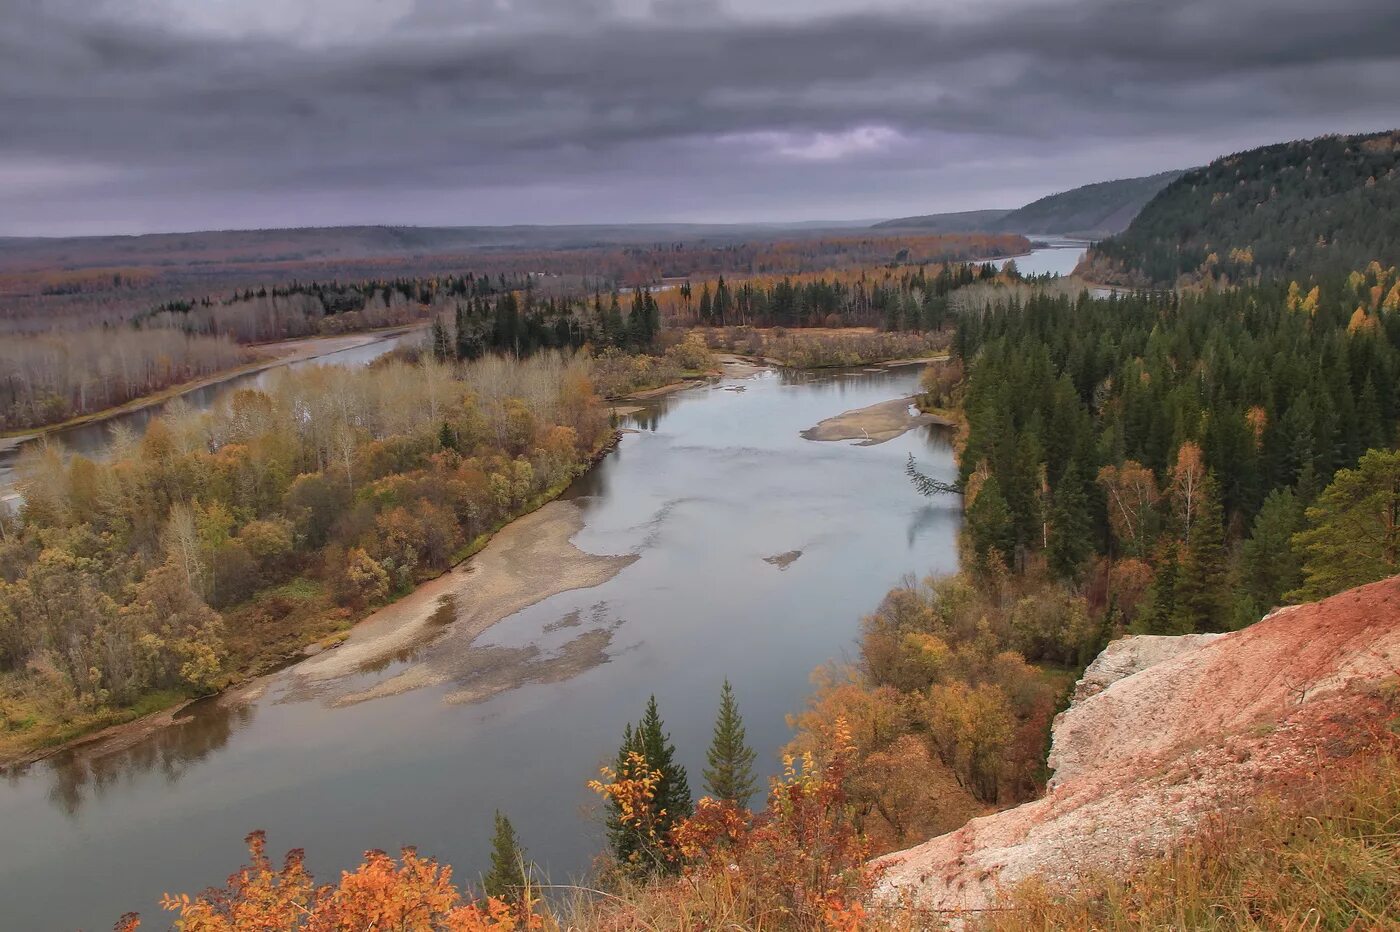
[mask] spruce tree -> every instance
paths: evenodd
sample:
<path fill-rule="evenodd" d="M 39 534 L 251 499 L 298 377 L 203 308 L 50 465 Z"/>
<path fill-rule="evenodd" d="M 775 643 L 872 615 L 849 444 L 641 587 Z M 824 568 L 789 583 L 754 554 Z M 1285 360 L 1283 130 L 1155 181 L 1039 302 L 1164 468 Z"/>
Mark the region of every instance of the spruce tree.
<path fill-rule="evenodd" d="M 670 830 L 694 811 L 685 768 L 675 762 L 675 749 L 664 729 L 654 695 L 649 698 L 643 718 L 636 726 L 626 726 L 614 769 L 620 780 L 636 776 L 630 759 L 634 753 L 640 756 L 646 770 L 659 774 L 651 804 L 650 823 L 656 828 L 657 844 L 665 845 Z M 607 825 L 609 843 L 615 860 L 621 865 L 629 865 L 646 872 L 664 867 L 667 862 L 662 852 L 653 847 L 654 842 L 637 830 L 636 826 L 623 821 L 616 803 L 609 803 Z"/>
<path fill-rule="evenodd" d="M 642 837 L 634 825 L 622 821 L 620 809 L 615 802 L 609 800 L 606 826 L 609 844 L 614 858 L 621 865 L 631 864 L 640 857 L 644 847 Z M 644 756 L 644 749 L 632 724 L 628 723 L 625 727 L 622 741 L 619 747 L 613 770 L 619 780 L 632 777 L 634 769 L 630 761 L 633 752 Z"/>
<path fill-rule="evenodd" d="M 636 730 L 648 767 L 660 774 L 656 791 L 656 800 L 664 814 L 661 821 L 665 831 L 693 813 L 693 803 L 685 768 L 675 762 L 675 748 L 668 735 L 664 733 L 655 698 L 653 694 L 649 699 L 642 721 Z"/>
<path fill-rule="evenodd" d="M 1226 618 L 1228 566 L 1219 496 L 1214 478 L 1208 475 L 1203 483 L 1199 512 L 1193 524 L 1190 542 L 1186 544 L 1176 585 L 1176 629 L 1183 633 L 1214 631 L 1224 627 Z"/>
<path fill-rule="evenodd" d="M 757 755 L 746 743 L 746 733 L 730 683 L 726 678 L 723 684 L 720 704 L 711 745 L 707 757 L 708 765 L 703 772 L 706 789 L 714 798 L 743 807 L 747 806 L 757 784 L 752 768 Z"/>
<path fill-rule="evenodd" d="M 508 818 L 498 810 L 495 814 L 495 827 L 492 846 L 490 870 L 482 880 L 486 895 L 511 903 L 519 903 L 524 894 L 528 881 L 525 853 L 521 847 L 514 829 Z"/>
<path fill-rule="evenodd" d="M 453 358 L 455 354 L 444 323 L 441 317 L 435 316 L 431 328 L 431 345 L 434 358 L 440 361 L 444 361 Z"/>
<path fill-rule="evenodd" d="M 1008 564 L 1015 554 L 1015 529 L 1011 513 L 1002 494 L 996 477 L 992 476 L 984 483 L 966 514 L 966 521 L 974 547 L 980 557 L 985 560 L 991 550 L 997 550 Z"/>
<path fill-rule="evenodd" d="M 1093 527 L 1087 499 L 1079 483 L 1076 465 L 1071 461 L 1054 492 L 1049 518 L 1050 527 L 1047 555 L 1048 564 L 1058 578 L 1073 582 L 1079 581 L 1085 563 L 1093 552 Z"/>

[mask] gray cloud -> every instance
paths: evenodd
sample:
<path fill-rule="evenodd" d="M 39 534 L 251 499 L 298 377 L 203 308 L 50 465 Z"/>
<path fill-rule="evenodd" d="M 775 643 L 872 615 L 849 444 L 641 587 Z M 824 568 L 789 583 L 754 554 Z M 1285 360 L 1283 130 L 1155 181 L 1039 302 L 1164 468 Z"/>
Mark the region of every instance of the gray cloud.
<path fill-rule="evenodd" d="M 1224 151 L 1292 136 L 1399 125 L 1400 7 L 1391 0 L 1336 0 L 1326 6 L 1299 0 L 1002 0 L 969 13 L 963 3 L 748 2 L 730 7 L 715 0 L 248 0 L 240 6 L 155 0 L 15 0 L 0 24 L 0 233 L 63 232 L 374 222 L 456 223 L 845 217 L 1006 205 L 1079 183 L 1200 162 Z"/>

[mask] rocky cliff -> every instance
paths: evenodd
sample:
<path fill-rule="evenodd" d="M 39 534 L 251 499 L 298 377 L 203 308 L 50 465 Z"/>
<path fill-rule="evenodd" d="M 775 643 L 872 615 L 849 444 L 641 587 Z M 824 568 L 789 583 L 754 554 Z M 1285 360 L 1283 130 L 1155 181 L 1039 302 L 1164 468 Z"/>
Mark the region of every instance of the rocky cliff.
<path fill-rule="evenodd" d="M 1037 874 L 1052 883 L 1071 884 L 1082 871 L 1122 871 L 1164 850 L 1209 815 L 1248 806 L 1259 793 L 1286 785 L 1291 779 L 1332 766 L 1371 744 L 1391 717 L 1382 695 L 1400 671 L 1400 576 L 1311 604 L 1280 609 L 1247 629 L 1229 634 L 1124 638 L 1111 644 L 1087 670 L 1070 707 L 1055 720 L 1049 762 L 1055 773 L 1044 798 L 972 821 L 957 831 L 878 860 L 883 871 L 876 897 L 889 902 L 908 898 L 923 908 L 956 912 L 993 906 L 1001 890 Z"/>

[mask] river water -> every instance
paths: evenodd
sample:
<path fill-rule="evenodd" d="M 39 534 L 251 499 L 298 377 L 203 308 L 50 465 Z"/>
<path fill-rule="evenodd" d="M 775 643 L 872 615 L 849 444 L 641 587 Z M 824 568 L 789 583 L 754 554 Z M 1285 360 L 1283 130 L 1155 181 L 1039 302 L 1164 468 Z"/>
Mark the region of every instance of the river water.
<path fill-rule="evenodd" d="M 1014 261 L 1019 272 L 1022 276 L 1032 277 L 1048 274 L 1063 276 L 1070 275 L 1083 257 L 1087 248 L 1087 242 L 1072 240 L 1050 241 L 1034 249 L 1028 254 L 1007 259 L 995 260 L 993 264 L 998 268 L 1003 267 L 1007 261 Z"/>
<path fill-rule="evenodd" d="M 444 704 L 441 686 L 334 709 L 293 689 L 291 672 L 271 677 L 259 701 L 233 709 L 210 702 L 133 747 L 90 761 L 70 754 L 37 764 L 0 782 L 0 904 L 3 929 L 106 929 L 124 910 L 140 910 L 153 927 L 165 927 L 155 902 L 162 891 L 194 891 L 220 881 L 242 862 L 244 833 L 264 827 L 273 853 L 304 846 L 315 874 L 329 880 L 371 847 L 394 851 L 404 843 L 454 864 L 459 878 L 476 878 L 486 868 L 493 810 L 508 812 L 530 854 L 556 882 L 583 873 L 603 842 L 596 805 L 585 784 L 614 753 L 624 724 L 637 718 L 653 692 L 697 792 L 721 682 L 731 679 L 764 773 L 778 772 L 780 747 L 791 737 L 784 716 L 801 708 L 814 667 L 852 655 L 859 621 L 904 575 L 955 570 L 959 501 L 921 499 L 902 473 L 909 453 L 933 476 L 953 477 L 952 448 L 935 428 L 920 428 L 879 446 L 806 441 L 798 433 L 826 417 L 917 391 L 918 366 L 876 372 L 793 374 L 765 371 L 749 379 L 720 381 L 657 399 L 633 419 L 619 449 L 566 493 L 585 514 L 574 544 L 594 554 L 636 554 L 639 558 L 602 586 L 554 595 L 504 620 L 481 636 L 478 645 L 540 644 L 546 653 L 583 631 L 606 630 L 606 661 L 561 682 L 527 684 L 475 705 Z M 801 550 L 785 569 L 765 558 Z"/>

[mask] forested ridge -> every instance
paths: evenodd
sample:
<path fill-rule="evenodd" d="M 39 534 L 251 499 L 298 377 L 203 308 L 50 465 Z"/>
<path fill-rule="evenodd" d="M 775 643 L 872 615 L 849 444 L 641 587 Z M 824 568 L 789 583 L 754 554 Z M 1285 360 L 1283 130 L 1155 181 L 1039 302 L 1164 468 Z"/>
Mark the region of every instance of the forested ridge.
<path fill-rule="evenodd" d="M 1393 265 L 1400 257 L 1400 130 L 1362 135 L 1331 136 L 1279 144 L 1226 156 L 1185 174 L 1155 197 L 1122 233 L 1094 245 L 1085 263 L 1085 274 L 1093 280 L 1116 284 L 1169 286 L 1198 283 L 1236 283 L 1280 276 L 1299 278 L 1340 269 L 1361 269 L 1372 261 Z"/>

